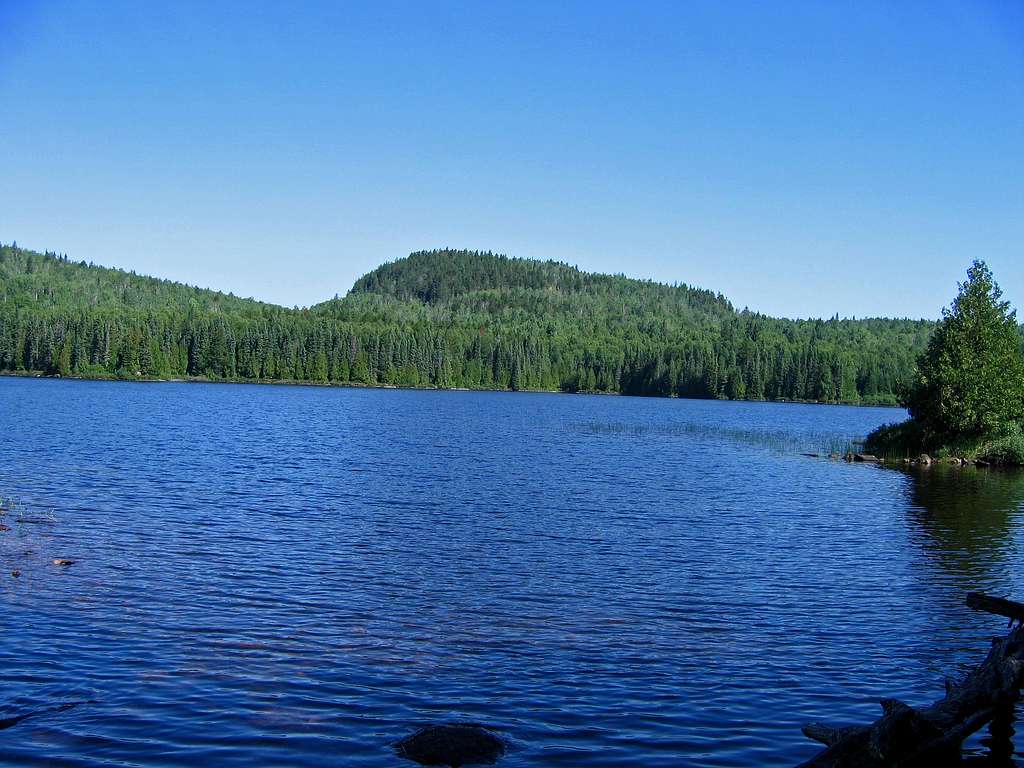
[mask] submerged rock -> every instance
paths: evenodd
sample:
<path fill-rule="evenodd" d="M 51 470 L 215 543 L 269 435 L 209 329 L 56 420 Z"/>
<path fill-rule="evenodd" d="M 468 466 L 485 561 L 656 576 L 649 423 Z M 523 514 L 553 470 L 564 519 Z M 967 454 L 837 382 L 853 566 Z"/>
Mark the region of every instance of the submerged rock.
<path fill-rule="evenodd" d="M 465 765 L 492 765 L 505 754 L 505 742 L 497 735 L 482 725 L 470 723 L 453 723 L 424 727 L 394 744 L 397 754 L 420 764 L 430 766 L 448 766 L 455 768 Z"/>
<path fill-rule="evenodd" d="M 12 577 L 16 578 L 20 577 L 21 573 L 19 570 L 14 570 L 10 573 Z"/>
<path fill-rule="evenodd" d="M 72 559 L 58 558 L 52 561 L 54 566 L 68 566 L 76 562 Z"/>

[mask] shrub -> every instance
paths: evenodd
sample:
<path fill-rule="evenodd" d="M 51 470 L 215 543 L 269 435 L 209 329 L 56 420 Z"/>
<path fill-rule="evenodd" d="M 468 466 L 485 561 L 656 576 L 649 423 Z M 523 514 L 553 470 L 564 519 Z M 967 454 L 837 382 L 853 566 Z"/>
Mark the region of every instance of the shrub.
<path fill-rule="evenodd" d="M 1006 434 L 987 444 L 979 451 L 978 458 L 992 464 L 1010 466 L 1024 466 L 1024 433 L 1019 425 L 1015 424 L 1013 428 L 1005 430 Z"/>
<path fill-rule="evenodd" d="M 881 426 L 868 435 L 864 445 L 864 450 L 868 453 L 887 458 L 898 458 L 915 456 L 923 451 L 923 433 L 920 425 L 913 421 L 906 421 L 901 423 L 894 423 Z"/>

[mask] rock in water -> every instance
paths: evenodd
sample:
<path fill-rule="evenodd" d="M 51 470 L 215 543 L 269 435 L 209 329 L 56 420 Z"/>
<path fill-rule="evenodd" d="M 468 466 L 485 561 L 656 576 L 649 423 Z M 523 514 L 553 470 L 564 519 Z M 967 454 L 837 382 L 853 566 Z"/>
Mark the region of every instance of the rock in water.
<path fill-rule="evenodd" d="M 459 767 L 466 765 L 492 765 L 505 754 L 505 743 L 500 737 L 482 725 L 467 723 L 453 723 L 425 727 L 397 742 L 395 748 L 398 754 L 422 765 Z"/>

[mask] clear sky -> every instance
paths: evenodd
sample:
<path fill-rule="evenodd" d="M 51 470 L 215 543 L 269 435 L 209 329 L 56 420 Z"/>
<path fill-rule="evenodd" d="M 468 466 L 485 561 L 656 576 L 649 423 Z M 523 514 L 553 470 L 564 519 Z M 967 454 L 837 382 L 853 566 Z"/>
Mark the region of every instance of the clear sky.
<path fill-rule="evenodd" d="M 684 282 L 724 292 L 736 305 L 785 316 L 937 316 L 973 258 L 986 258 L 1013 303 L 1024 307 L 1024 2 L 960 2 L 599 2 L 182 2 L 0 0 L 0 240 L 290 305 L 307 305 L 346 291 L 364 271 L 418 249 L 449 246 L 568 261 L 585 269 Z"/>

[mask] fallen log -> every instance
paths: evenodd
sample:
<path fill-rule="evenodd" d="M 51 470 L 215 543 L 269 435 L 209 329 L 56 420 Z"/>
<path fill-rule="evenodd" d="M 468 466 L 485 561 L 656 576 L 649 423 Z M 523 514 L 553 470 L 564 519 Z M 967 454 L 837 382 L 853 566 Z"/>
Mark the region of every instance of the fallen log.
<path fill-rule="evenodd" d="M 883 715 L 868 726 L 834 727 L 813 723 L 802 728 L 805 735 L 826 745 L 825 749 L 798 768 L 904 768 L 954 764 L 958 761 L 964 740 L 1013 706 L 1024 686 L 1024 626 L 1018 626 L 1005 637 L 995 638 L 987 657 L 960 682 L 946 680 L 946 696 L 927 707 L 915 708 L 893 699 L 882 700 Z M 972 592 L 968 597 L 969 607 L 1016 619 L 1018 610 L 1024 617 L 1024 604 Z"/>
<path fill-rule="evenodd" d="M 1024 622 L 1024 604 L 1002 598 L 990 596 L 983 593 L 973 592 L 967 595 L 966 605 L 970 608 L 1009 618 L 1013 621 Z"/>

